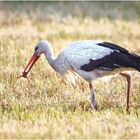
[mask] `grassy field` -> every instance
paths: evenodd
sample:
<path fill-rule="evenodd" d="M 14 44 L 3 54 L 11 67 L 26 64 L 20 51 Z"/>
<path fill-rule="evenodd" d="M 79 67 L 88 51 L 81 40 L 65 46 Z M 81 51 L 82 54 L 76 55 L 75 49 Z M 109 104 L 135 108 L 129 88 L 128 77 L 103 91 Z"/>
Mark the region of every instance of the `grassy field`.
<path fill-rule="evenodd" d="M 138 72 L 134 71 L 130 73 L 132 78 L 131 113 L 127 114 L 125 110 L 126 90 L 126 81 L 119 75 L 109 80 L 105 79 L 105 80 L 100 79 L 94 82 L 96 97 L 99 107 L 97 111 L 92 111 L 90 106 L 89 95 L 89 91 L 87 88 L 84 101 L 82 99 L 82 93 L 79 86 L 75 88 L 69 86 L 62 83 L 60 84 L 61 78 L 47 63 L 43 55 L 34 67 L 29 75 L 30 82 L 23 78 L 17 80 L 17 77 L 20 76 L 32 53 L 35 45 L 39 40 L 44 39 L 48 40 L 52 45 L 56 56 L 63 47 L 68 43 L 76 40 L 99 39 L 116 43 L 131 51 L 140 55 L 140 2 L 57 2 L 0 2 L 0 119 L 0 138 L 45 138 L 70 139 L 75 138 L 79 139 L 88 138 L 104 138 L 108 139 L 129 138 L 140 138 L 140 75 Z"/>

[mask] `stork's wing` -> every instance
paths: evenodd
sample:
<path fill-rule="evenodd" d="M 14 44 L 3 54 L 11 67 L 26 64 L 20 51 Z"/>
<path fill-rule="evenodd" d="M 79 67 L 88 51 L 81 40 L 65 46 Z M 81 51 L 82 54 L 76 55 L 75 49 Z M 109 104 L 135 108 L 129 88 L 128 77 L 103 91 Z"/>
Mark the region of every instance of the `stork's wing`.
<path fill-rule="evenodd" d="M 121 52 L 114 51 L 113 53 L 112 51 L 112 53 L 108 55 L 103 57 L 103 58 L 96 60 L 94 60 L 90 59 L 90 62 L 87 64 L 81 66 L 81 69 L 85 71 L 91 71 L 95 69 L 105 70 L 107 71 L 111 71 L 117 68 L 131 67 L 131 64 L 128 62 L 130 62 L 128 56 L 125 54 Z"/>
<path fill-rule="evenodd" d="M 112 70 L 116 68 L 125 67 L 129 67 L 128 63 L 126 62 L 128 61 L 126 55 L 130 53 L 125 49 L 117 45 L 111 43 L 98 41 L 83 41 L 85 42 L 80 42 L 76 44 L 73 45 L 75 46 L 68 47 L 67 52 L 67 58 L 72 67 L 76 69 L 81 69 L 86 71 L 90 71 L 95 69 L 108 70 Z"/>
<path fill-rule="evenodd" d="M 115 44 L 108 42 L 101 42 L 103 43 L 98 43 L 98 45 L 108 48 L 112 49 L 113 50 L 114 50 L 125 53 L 129 53 L 128 50 L 125 49 Z"/>

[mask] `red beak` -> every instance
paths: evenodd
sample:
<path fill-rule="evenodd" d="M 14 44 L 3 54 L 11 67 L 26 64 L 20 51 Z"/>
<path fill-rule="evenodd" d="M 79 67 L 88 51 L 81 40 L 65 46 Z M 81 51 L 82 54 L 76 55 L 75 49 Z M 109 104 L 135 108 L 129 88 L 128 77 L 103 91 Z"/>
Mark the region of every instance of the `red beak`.
<path fill-rule="evenodd" d="M 21 77 L 27 78 L 27 75 L 33 66 L 40 56 L 37 56 L 35 52 L 30 59 L 27 65 L 22 73 L 22 76 Z"/>

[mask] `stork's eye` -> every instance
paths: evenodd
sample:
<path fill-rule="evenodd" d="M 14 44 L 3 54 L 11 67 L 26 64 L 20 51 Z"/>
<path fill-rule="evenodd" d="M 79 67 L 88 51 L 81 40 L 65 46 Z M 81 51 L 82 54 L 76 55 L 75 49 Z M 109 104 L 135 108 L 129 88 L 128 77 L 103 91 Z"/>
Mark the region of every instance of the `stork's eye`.
<path fill-rule="evenodd" d="M 35 53 L 37 51 L 39 47 L 37 45 L 35 48 Z"/>

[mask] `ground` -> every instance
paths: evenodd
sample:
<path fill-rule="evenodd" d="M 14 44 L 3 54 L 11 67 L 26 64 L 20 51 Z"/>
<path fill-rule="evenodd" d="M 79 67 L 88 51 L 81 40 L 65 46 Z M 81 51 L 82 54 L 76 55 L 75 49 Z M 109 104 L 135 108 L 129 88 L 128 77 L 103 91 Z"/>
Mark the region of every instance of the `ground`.
<path fill-rule="evenodd" d="M 115 77 L 107 79 L 100 79 L 93 82 L 97 101 L 99 106 L 97 111 L 92 111 L 89 99 L 89 91 L 87 87 L 84 100 L 80 88 L 82 81 L 78 84 L 76 88 L 61 83 L 61 78 L 48 64 L 43 55 L 29 74 L 29 81 L 23 78 L 17 79 L 23 70 L 34 50 L 34 46 L 39 40 L 44 39 L 48 40 L 52 45 L 56 56 L 63 47 L 70 42 L 78 40 L 97 39 L 113 42 L 139 55 L 140 55 L 140 2 L 0 2 L 0 119 L 0 138 L 71 138 L 104 138 L 108 139 L 129 138 L 140 138 L 140 74 L 136 70 L 130 73 L 132 81 L 131 84 L 131 101 L 130 114 L 126 113 L 125 109 L 126 105 L 126 82 L 124 78 L 119 75 Z"/>

